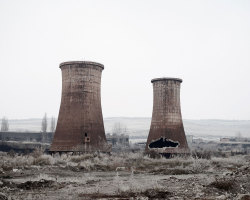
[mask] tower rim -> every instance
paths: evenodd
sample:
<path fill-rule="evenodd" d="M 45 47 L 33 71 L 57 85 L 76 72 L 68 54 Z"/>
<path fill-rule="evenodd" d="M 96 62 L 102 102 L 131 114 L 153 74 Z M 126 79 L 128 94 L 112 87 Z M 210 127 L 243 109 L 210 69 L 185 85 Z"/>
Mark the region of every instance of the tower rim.
<path fill-rule="evenodd" d="M 77 64 L 85 64 L 82 66 L 80 67 L 84 67 L 84 65 L 91 65 L 97 66 L 101 68 L 102 69 L 104 69 L 104 65 L 100 63 L 89 61 L 68 61 L 60 63 L 59 68 L 60 68 L 66 65 Z"/>
<path fill-rule="evenodd" d="M 161 78 L 155 78 L 151 80 L 151 83 L 153 83 L 157 81 L 175 81 L 182 82 L 182 79 L 178 78 L 168 77 L 163 77 Z"/>

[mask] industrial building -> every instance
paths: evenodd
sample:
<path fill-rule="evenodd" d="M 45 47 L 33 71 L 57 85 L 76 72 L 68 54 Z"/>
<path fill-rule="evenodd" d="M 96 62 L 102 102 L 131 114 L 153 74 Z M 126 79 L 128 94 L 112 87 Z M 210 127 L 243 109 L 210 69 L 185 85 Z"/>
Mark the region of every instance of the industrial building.
<path fill-rule="evenodd" d="M 233 138 L 221 138 L 219 143 L 218 146 L 218 150 L 222 151 L 223 152 L 228 152 L 232 154 L 250 154 L 250 138 L 235 137 Z"/>
<path fill-rule="evenodd" d="M 172 154 L 185 154 L 189 153 L 189 150 L 184 130 L 182 119 L 180 104 L 180 87 L 182 80 L 177 78 L 156 78 L 151 81 L 153 84 L 153 110 L 150 129 L 146 145 L 146 152 L 156 152 L 168 156 Z"/>
<path fill-rule="evenodd" d="M 123 134 L 109 134 L 109 133 L 106 135 L 107 141 L 111 146 L 112 144 L 112 151 L 115 152 L 120 151 L 129 150 L 130 147 L 129 142 L 129 135 Z"/>
<path fill-rule="evenodd" d="M 32 151 L 37 148 L 41 148 L 45 150 L 46 151 L 48 150 L 52 140 L 54 133 L 55 132 L 14 132 L 10 131 L 6 132 L 1 132 L 0 130 L 0 151 L 7 151 L 13 150 L 19 152 L 28 152 Z"/>
<path fill-rule="evenodd" d="M 62 92 L 60 109 L 54 138 L 50 150 L 52 152 L 92 152 L 96 151 L 107 152 L 111 151 L 111 146 L 107 144 L 104 127 L 101 104 L 101 76 L 104 65 L 95 62 L 81 61 L 73 61 L 71 62 L 66 62 L 59 64 L 62 72 Z"/>

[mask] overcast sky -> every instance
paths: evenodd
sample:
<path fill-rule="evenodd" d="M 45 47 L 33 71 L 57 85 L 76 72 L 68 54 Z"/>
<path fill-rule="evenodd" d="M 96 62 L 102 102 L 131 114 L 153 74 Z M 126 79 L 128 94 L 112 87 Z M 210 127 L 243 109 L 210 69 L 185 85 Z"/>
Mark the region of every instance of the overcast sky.
<path fill-rule="evenodd" d="M 0 117 L 6 116 L 10 119 L 42 117 L 46 111 L 49 116 L 58 116 L 61 96 L 61 71 L 59 67 L 60 62 L 75 60 L 83 60 L 99 62 L 105 66 L 102 76 L 102 107 L 104 117 L 124 116 L 129 117 L 151 117 L 153 102 L 153 93 L 151 79 L 159 77 L 177 77 L 183 79 L 181 90 L 181 106 L 183 118 L 188 119 L 250 119 L 250 0 L 200 0 L 194 1 L 182 0 L 98 0 L 67 0 L 28 0 L 0 0 Z"/>

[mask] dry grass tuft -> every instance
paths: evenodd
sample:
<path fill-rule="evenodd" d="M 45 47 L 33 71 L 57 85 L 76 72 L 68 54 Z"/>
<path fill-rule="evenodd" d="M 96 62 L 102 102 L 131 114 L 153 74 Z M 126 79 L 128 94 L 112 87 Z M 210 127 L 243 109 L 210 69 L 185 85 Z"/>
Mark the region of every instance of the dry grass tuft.
<path fill-rule="evenodd" d="M 51 164 L 49 158 L 46 158 L 45 156 L 45 158 L 41 156 L 37 158 L 34 158 L 33 162 L 31 163 L 34 165 L 42 166 L 49 165 Z"/>

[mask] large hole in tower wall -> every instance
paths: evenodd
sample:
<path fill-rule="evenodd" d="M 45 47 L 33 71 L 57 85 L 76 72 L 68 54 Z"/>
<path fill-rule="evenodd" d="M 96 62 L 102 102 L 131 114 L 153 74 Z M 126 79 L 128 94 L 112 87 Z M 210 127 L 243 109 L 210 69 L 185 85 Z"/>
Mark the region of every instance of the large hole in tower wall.
<path fill-rule="evenodd" d="M 158 139 L 154 141 L 149 144 L 149 148 L 159 148 L 172 147 L 177 148 L 179 146 L 179 142 L 177 141 L 172 141 L 172 140 L 161 137 L 161 138 Z"/>

